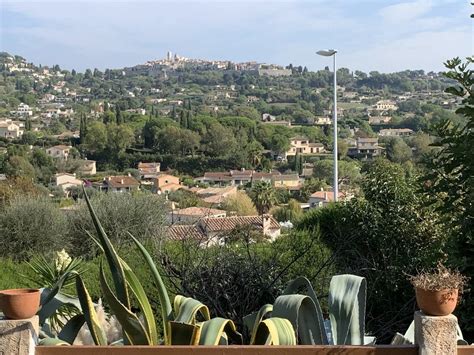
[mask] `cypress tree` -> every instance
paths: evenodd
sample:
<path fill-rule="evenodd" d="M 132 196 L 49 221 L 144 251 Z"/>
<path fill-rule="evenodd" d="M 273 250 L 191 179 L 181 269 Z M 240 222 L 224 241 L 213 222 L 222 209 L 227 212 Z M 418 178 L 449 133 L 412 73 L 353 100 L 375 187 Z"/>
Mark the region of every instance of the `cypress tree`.
<path fill-rule="evenodd" d="M 181 127 L 183 127 L 183 126 L 185 122 L 185 118 L 186 116 L 184 110 L 181 110 L 179 122 Z"/>
<path fill-rule="evenodd" d="M 302 158 L 298 151 L 295 156 L 295 162 L 294 169 L 300 176 L 302 173 Z"/>
<path fill-rule="evenodd" d="M 25 123 L 25 127 L 26 131 L 31 131 L 31 121 L 29 117 L 27 117 Z"/>
<path fill-rule="evenodd" d="M 186 127 L 184 128 L 188 129 L 190 128 L 193 116 L 192 118 L 192 112 L 190 111 L 187 112 Z"/>
<path fill-rule="evenodd" d="M 117 104 L 116 107 L 116 124 L 119 125 L 122 123 L 123 123 L 123 119 L 121 111 L 119 106 Z"/>
<path fill-rule="evenodd" d="M 177 106 L 173 105 L 172 112 L 171 111 L 171 116 L 173 120 L 176 120 L 176 115 L 177 117 L 176 111 L 176 107 Z"/>

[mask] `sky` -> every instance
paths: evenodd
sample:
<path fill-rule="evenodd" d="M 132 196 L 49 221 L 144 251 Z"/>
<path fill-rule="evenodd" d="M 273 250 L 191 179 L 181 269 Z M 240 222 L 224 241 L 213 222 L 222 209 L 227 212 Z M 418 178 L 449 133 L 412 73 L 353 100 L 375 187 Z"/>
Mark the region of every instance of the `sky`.
<path fill-rule="evenodd" d="M 58 1 L 22 0 L 0 0 L 0 50 L 19 55 L 36 64 L 49 65 L 59 64 L 63 68 L 83 71 L 87 68 L 122 68 L 165 57 L 168 50 L 186 57 L 217 60 L 231 60 L 237 62 L 254 61 L 284 65 L 289 64 L 307 66 L 311 71 L 333 65 L 331 59 L 315 55 L 318 49 L 337 48 L 337 67 L 346 67 L 352 70 L 391 72 L 412 69 L 440 71 L 444 69 L 443 62 L 456 56 L 466 57 L 474 54 L 473 20 L 470 16 L 474 9 L 469 0 L 272 0 L 177 0 L 173 1 L 151 0 L 122 1 L 102 0 L 64 0 Z"/>

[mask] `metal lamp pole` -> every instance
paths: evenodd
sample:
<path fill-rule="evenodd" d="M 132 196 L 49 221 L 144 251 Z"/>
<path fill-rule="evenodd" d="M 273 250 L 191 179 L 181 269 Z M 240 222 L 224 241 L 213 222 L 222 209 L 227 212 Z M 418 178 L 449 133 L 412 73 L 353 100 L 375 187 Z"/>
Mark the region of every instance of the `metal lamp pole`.
<path fill-rule="evenodd" d="M 336 60 L 336 56 L 337 50 L 332 49 L 328 50 L 321 50 L 316 53 L 319 55 L 328 57 L 333 55 L 333 62 L 334 84 L 334 91 L 333 114 L 334 136 L 333 152 L 334 156 L 334 178 L 333 183 L 334 201 L 337 202 L 338 200 L 338 158 L 337 135 L 338 134 L 337 127 L 337 77 Z"/>

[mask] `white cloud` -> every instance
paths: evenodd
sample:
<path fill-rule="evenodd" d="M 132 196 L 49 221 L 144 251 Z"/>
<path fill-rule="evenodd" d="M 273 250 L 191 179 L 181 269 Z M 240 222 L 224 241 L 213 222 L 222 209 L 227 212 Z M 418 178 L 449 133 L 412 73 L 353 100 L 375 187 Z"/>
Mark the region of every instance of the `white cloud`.
<path fill-rule="evenodd" d="M 416 1 L 397 3 L 399 4 L 390 5 L 383 8 L 378 12 L 382 17 L 384 21 L 391 23 L 399 23 L 408 22 L 418 18 L 423 15 L 427 13 L 431 10 L 433 5 L 431 0 L 416 0 Z"/>
<path fill-rule="evenodd" d="M 446 31 L 432 32 L 428 31 L 415 34 L 411 36 L 392 41 L 386 42 L 348 55 L 349 62 L 348 65 L 352 68 L 359 68 L 364 70 L 395 71 L 399 71 L 407 69 L 420 69 L 440 71 L 444 70 L 443 62 L 456 56 L 465 57 L 472 55 L 473 51 L 473 41 L 470 29 L 466 27 L 462 27 Z"/>

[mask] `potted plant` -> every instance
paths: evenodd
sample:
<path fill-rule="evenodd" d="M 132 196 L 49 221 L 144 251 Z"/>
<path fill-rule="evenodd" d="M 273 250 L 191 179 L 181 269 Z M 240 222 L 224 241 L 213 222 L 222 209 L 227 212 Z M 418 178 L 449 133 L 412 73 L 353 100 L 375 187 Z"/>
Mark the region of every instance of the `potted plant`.
<path fill-rule="evenodd" d="M 451 270 L 440 264 L 435 270 L 431 272 L 423 271 L 415 276 L 411 276 L 410 280 L 415 289 L 417 303 L 419 307 L 425 314 L 435 316 L 445 316 L 451 314 L 454 310 L 463 292 L 463 289 L 466 284 L 468 279 L 456 270 Z"/>
<path fill-rule="evenodd" d="M 12 289 L 0 291 L 0 308 L 5 316 L 10 319 L 26 319 L 30 318 L 36 314 L 39 308 L 40 302 L 40 289 L 30 289 L 26 288 L 24 289 Z"/>

